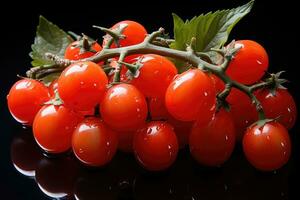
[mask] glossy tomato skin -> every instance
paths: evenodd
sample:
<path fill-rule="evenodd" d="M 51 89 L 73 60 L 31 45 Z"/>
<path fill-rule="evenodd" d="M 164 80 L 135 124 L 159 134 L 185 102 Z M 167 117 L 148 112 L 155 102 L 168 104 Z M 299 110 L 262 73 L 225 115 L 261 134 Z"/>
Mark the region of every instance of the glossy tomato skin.
<path fill-rule="evenodd" d="M 255 106 L 247 95 L 241 91 L 235 88 L 233 88 L 230 93 L 226 100 L 227 100 L 230 105 L 230 112 L 232 116 L 235 126 L 236 137 L 237 141 L 241 141 L 246 130 L 248 126 L 249 126 L 253 123 L 258 120 L 258 114 L 256 110 Z"/>
<path fill-rule="evenodd" d="M 243 141 L 243 149 L 247 159 L 254 167 L 260 170 L 265 171 L 270 171 L 278 169 L 288 162 L 291 152 L 291 143 L 290 138 L 288 132 L 284 126 L 277 122 L 271 122 L 264 125 L 264 126 L 260 127 L 256 125 L 248 128 L 244 136 Z"/>
<path fill-rule="evenodd" d="M 216 94 L 214 85 L 211 78 L 205 73 L 198 69 L 192 69 L 178 75 L 170 84 L 166 92 L 165 98 L 165 102 L 168 112 L 175 118 L 182 121 L 193 121 L 197 119 L 201 115 L 209 120 L 213 114 L 211 109 L 215 103 L 215 98 Z"/>
<path fill-rule="evenodd" d="M 269 118 L 273 119 L 278 118 L 277 122 L 278 121 L 288 129 L 291 129 L 294 125 L 296 121 L 297 111 L 296 104 L 293 98 L 289 92 L 285 89 L 277 89 L 273 95 L 270 90 L 266 89 L 264 89 L 256 92 L 255 94 L 258 99 L 261 103 L 264 111 L 267 118 Z"/>
<path fill-rule="evenodd" d="M 64 70 L 60 76 L 58 80 L 58 90 L 60 97 L 63 101 L 66 107 L 68 107 L 77 111 L 87 111 L 92 109 L 99 103 L 105 92 L 108 81 L 107 77 L 105 73 L 100 66 L 92 62 L 78 62 L 71 65 Z"/>
<path fill-rule="evenodd" d="M 134 21 L 126 20 L 117 23 L 111 27 L 111 30 L 123 29 L 122 34 L 125 36 L 124 39 L 120 39 L 119 44 L 120 42 L 120 47 L 123 47 L 137 44 L 142 42 L 146 36 L 147 34 L 147 32 L 145 28 L 140 24 Z M 111 37 L 112 36 L 106 35 L 104 38 L 102 47 L 103 46 L 105 46 L 108 41 Z M 109 47 L 112 48 L 116 48 L 117 46 L 115 42 Z"/>
<path fill-rule="evenodd" d="M 119 40 L 120 47 L 123 47 L 137 44 L 142 43 L 146 36 L 147 36 L 147 32 L 143 25 L 140 24 L 134 21 L 129 20 L 126 20 L 119 22 L 114 25 L 109 29 L 114 30 L 115 30 L 124 28 L 121 34 L 125 36 L 124 38 Z M 141 55 L 139 54 L 133 54 L 135 55 L 130 55 L 125 57 L 125 62 L 129 62 L 133 59 Z M 111 37 L 112 36 L 106 35 L 104 38 L 103 42 L 103 46 L 105 46 L 108 41 Z M 116 48 L 117 46 L 115 42 L 114 41 L 110 47 L 111 48 Z"/>
<path fill-rule="evenodd" d="M 55 92 L 57 92 L 58 84 L 58 79 L 54 80 L 53 80 L 49 86 L 48 89 L 49 87 L 49 92 L 51 97 L 54 97 L 55 96 Z"/>
<path fill-rule="evenodd" d="M 101 51 L 102 49 L 102 48 L 96 41 L 90 48 L 96 52 L 87 51 L 82 53 L 79 51 L 81 50 L 80 47 L 78 47 L 80 41 L 74 41 L 66 48 L 64 57 L 67 59 L 72 60 L 78 60 L 90 57 L 94 55 L 96 54 L 94 53 Z"/>
<path fill-rule="evenodd" d="M 32 125 L 34 118 L 36 114 L 41 108 L 43 103 L 44 103 L 50 99 L 49 91 L 48 88 L 41 83 L 35 80 L 26 78 L 18 81 L 13 85 L 9 92 L 7 96 L 7 101 L 9 110 L 13 117 L 20 123 L 28 125 Z"/>
<path fill-rule="evenodd" d="M 254 41 L 250 40 L 239 40 L 235 42 L 235 47 L 241 47 L 241 48 L 234 57 L 231 61 L 228 67 L 226 72 L 232 79 L 244 84 L 252 84 L 260 80 L 264 74 L 267 70 L 269 64 L 268 55 L 265 49 L 261 45 Z"/>
<path fill-rule="evenodd" d="M 178 73 L 174 64 L 166 58 L 162 56 L 153 54 L 145 54 L 139 58 L 142 65 L 139 70 L 139 75 L 130 82 L 134 85 L 147 97 L 154 97 L 163 96 L 165 93 L 167 88 L 174 77 Z"/>
<path fill-rule="evenodd" d="M 109 125 L 113 129 L 117 131 L 134 131 L 136 130 L 145 124 L 146 117 L 148 112 L 147 105 L 145 98 L 139 90 L 135 86 L 128 84 L 123 83 L 111 87 L 104 96 L 102 101 L 100 105 L 100 113 L 105 123 Z"/>
<path fill-rule="evenodd" d="M 61 153 L 66 151 L 71 148 L 71 140 L 73 132 L 79 122 L 83 119 L 82 115 L 76 113 L 62 105 L 61 106 L 49 105 L 45 105 L 37 114 L 34 120 L 33 127 L 33 133 L 36 141 L 41 148 L 45 151 L 49 153 Z"/>
<path fill-rule="evenodd" d="M 137 131 L 134 137 L 133 145 L 135 156 L 139 163 L 146 169 L 152 171 L 157 171 L 164 170 L 171 166 L 175 160 L 178 152 L 178 142 L 175 134 L 173 130 L 173 127 L 166 122 L 157 121 L 153 121 L 148 123 L 145 127 Z"/>
<path fill-rule="evenodd" d="M 204 165 L 211 166 L 218 166 L 222 164 L 228 160 L 233 151 L 235 144 L 235 129 L 231 114 L 224 110 L 221 110 L 215 114 L 211 121 L 207 124 L 199 123 L 196 121 L 193 127 L 190 135 L 189 140 L 190 151 L 195 160 Z"/>
<path fill-rule="evenodd" d="M 89 166 L 102 166 L 106 164 L 111 161 L 116 152 L 118 144 L 117 134 L 109 128 L 101 119 L 93 117 L 84 119 L 81 123 L 79 123 L 76 129 L 73 134 L 72 141 L 72 145 L 73 151 L 77 158 L 83 163 Z"/>

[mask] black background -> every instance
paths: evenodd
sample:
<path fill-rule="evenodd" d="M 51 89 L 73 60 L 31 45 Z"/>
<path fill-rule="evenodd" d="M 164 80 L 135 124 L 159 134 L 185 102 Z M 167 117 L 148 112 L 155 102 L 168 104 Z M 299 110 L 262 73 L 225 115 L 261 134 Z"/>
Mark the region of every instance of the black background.
<path fill-rule="evenodd" d="M 16 74 L 24 75 L 30 64 L 30 59 L 28 55 L 34 36 L 39 14 L 41 14 L 65 30 L 71 30 L 78 33 L 84 32 L 92 37 L 101 39 L 102 34 L 90 27 L 94 24 L 109 27 L 119 21 L 127 19 L 139 21 L 150 32 L 162 26 L 168 31 L 172 33 L 172 11 L 185 19 L 189 19 L 204 12 L 225 8 L 232 8 L 243 4 L 248 1 L 225 0 L 143 1 L 111 1 L 60 2 L 52 1 L 28 2 L 8 2 L 6 6 L 1 6 L 1 55 L 1 97 L 0 170 L 0 199 L 47 199 L 46 195 L 39 189 L 35 181 L 20 174 L 13 167 L 10 154 L 12 141 L 18 141 L 22 139 L 31 140 L 27 133 L 13 120 L 7 109 L 6 96 L 10 87 L 17 79 Z M 238 149 L 233 156 L 221 169 L 208 169 L 200 167 L 193 162 L 186 151 L 181 152 L 175 165 L 167 172 L 154 175 L 146 173 L 136 165 L 132 157 L 119 154 L 107 168 L 99 170 L 88 170 L 78 166 L 78 163 L 62 158 L 54 162 L 44 159 L 41 165 L 50 170 L 40 180 L 53 191 L 74 191 L 85 200 L 94 195 L 94 199 L 129 199 L 133 198 L 138 199 L 219 199 L 300 199 L 299 191 L 300 186 L 298 182 L 299 174 L 297 169 L 300 156 L 299 127 L 298 122 L 291 132 L 293 143 L 293 151 L 292 158 L 286 167 L 274 173 L 261 173 L 254 170 L 245 160 Z M 299 67 L 299 23 L 299 19 L 296 1 L 289 0 L 281 1 L 267 1 L 257 0 L 251 13 L 242 20 L 233 30 L 230 39 L 252 39 L 257 41 L 265 47 L 269 55 L 270 61 L 270 71 L 275 72 L 285 70 L 285 78 L 289 79 L 288 88 L 295 98 L 296 102 L 300 102 L 298 88 L 299 81 L 297 72 Z M 70 166 L 79 167 L 76 173 L 75 179 L 66 180 L 70 173 L 60 173 L 61 169 L 71 171 Z M 69 181 L 77 187 L 69 188 Z"/>

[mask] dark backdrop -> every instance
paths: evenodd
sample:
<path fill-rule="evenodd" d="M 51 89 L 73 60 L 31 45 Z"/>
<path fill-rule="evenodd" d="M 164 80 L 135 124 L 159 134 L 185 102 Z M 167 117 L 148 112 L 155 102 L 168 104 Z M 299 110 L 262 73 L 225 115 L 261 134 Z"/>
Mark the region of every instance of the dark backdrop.
<path fill-rule="evenodd" d="M 232 8 L 244 4 L 248 0 L 192 0 L 176 1 L 158 0 L 130 1 L 104 1 L 93 1 L 71 2 L 64 1 L 16 2 L 9 2 L 5 5 L 1 5 L 1 38 L 0 42 L 1 70 L 1 102 L 0 106 L 1 110 L 0 169 L 0 198 L 10 196 L 10 199 L 40 199 L 46 197 L 38 188 L 34 181 L 19 174 L 12 166 L 10 155 L 10 146 L 14 136 L 20 132 L 24 132 L 8 113 L 5 97 L 10 87 L 17 79 L 16 74 L 23 75 L 30 65 L 30 59 L 28 55 L 35 33 L 35 29 L 38 22 L 38 16 L 41 14 L 65 30 L 71 30 L 78 33 L 84 32 L 95 38 L 100 38 L 101 34 L 90 25 L 99 25 L 108 27 L 121 20 L 129 19 L 138 21 L 146 26 L 149 32 L 155 30 L 161 26 L 172 33 L 172 11 L 184 19 L 188 19 L 201 13 L 224 8 Z M 289 89 L 299 103 L 299 99 L 297 71 L 299 66 L 299 53 L 298 49 L 299 43 L 299 12 L 296 5 L 296 1 L 291 0 L 279 1 L 267 1 L 257 0 L 251 13 L 242 20 L 233 30 L 230 39 L 253 39 L 262 44 L 267 50 L 270 57 L 270 71 L 275 72 L 281 70 L 287 71 L 284 76 L 290 80 L 288 84 Z M 161 197 L 164 191 L 159 186 L 165 187 L 164 180 L 169 184 L 177 184 L 178 188 L 184 187 L 189 195 L 173 195 L 172 198 L 183 199 L 196 199 L 205 197 L 210 200 L 214 197 L 222 199 L 222 193 L 214 192 L 214 188 L 218 188 L 220 181 L 223 189 L 223 176 L 234 176 L 236 167 L 240 166 L 245 167 L 245 172 L 239 168 L 237 177 L 248 177 L 253 175 L 258 178 L 247 183 L 246 179 L 237 179 L 243 184 L 231 193 L 227 194 L 226 198 L 247 199 L 246 196 L 258 199 L 262 198 L 269 199 L 272 195 L 272 199 L 299 199 L 298 191 L 300 186 L 295 182 L 299 176 L 296 169 L 300 155 L 299 146 L 299 122 L 292 131 L 294 152 L 292 159 L 287 167 L 277 175 L 261 175 L 249 168 L 247 164 L 241 165 L 228 164 L 229 173 L 222 173 L 222 178 L 213 172 L 206 178 L 208 182 L 200 182 L 204 185 L 196 185 L 196 189 L 188 189 L 190 182 L 187 178 L 188 185 L 178 180 L 185 176 L 186 171 L 179 167 L 175 177 L 169 174 L 163 176 L 168 176 L 167 180 L 161 177 L 148 178 L 142 177 L 140 182 L 146 191 Z M 125 193 L 129 199 L 136 194 L 125 186 Z M 190 195 L 190 190 L 195 191 L 196 195 Z M 146 192 L 142 199 L 147 199 L 148 194 Z M 189 161 L 194 169 L 193 162 Z M 202 196 L 196 191 L 201 191 Z M 252 192 L 253 187 L 257 189 Z M 278 193 L 282 188 L 283 192 Z M 224 183 L 225 191 L 227 187 Z M 187 156 L 184 154 L 182 159 Z M 195 181 L 192 177 L 191 182 Z M 234 179 L 230 181 L 238 181 Z M 206 187 L 207 183 L 210 187 Z"/>

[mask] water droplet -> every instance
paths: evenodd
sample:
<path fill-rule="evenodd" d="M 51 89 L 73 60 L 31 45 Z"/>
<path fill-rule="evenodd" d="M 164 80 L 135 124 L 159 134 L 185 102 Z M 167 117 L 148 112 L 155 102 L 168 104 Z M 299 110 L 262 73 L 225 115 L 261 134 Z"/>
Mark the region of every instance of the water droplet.
<path fill-rule="evenodd" d="M 268 134 L 267 136 L 267 140 L 270 140 L 270 136 Z"/>
<path fill-rule="evenodd" d="M 97 87 L 97 83 L 94 83 L 93 86 L 96 87 Z"/>
<path fill-rule="evenodd" d="M 139 112 L 142 110 L 139 108 L 138 107 L 136 111 Z"/>
<path fill-rule="evenodd" d="M 208 96 L 208 93 L 206 92 L 204 92 L 204 96 Z"/>
<path fill-rule="evenodd" d="M 168 149 L 171 149 L 171 147 L 172 146 L 168 145 Z"/>
<path fill-rule="evenodd" d="M 284 147 L 285 147 L 285 145 L 282 141 L 281 143 L 281 146 Z"/>
<path fill-rule="evenodd" d="M 289 107 L 287 108 L 288 112 L 291 112 L 291 109 Z"/>
<path fill-rule="evenodd" d="M 261 65 L 262 63 L 262 61 L 261 63 L 258 59 L 257 62 L 257 63 Z"/>
<path fill-rule="evenodd" d="M 151 128 L 147 130 L 147 134 L 151 134 L 152 133 L 152 129 Z"/>
<path fill-rule="evenodd" d="M 106 145 L 109 146 L 110 144 L 110 142 L 107 142 Z"/>
<path fill-rule="evenodd" d="M 225 139 L 227 142 L 228 140 L 228 136 L 226 134 Z"/>
<path fill-rule="evenodd" d="M 83 85 L 85 83 L 82 81 L 81 80 L 80 85 Z"/>

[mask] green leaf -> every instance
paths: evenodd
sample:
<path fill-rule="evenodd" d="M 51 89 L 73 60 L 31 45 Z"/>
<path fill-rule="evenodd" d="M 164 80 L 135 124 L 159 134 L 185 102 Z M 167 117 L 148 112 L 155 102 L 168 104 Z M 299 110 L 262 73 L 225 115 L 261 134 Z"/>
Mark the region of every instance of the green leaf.
<path fill-rule="evenodd" d="M 206 14 L 201 14 L 200 16 L 192 18 L 191 20 L 187 20 L 184 22 L 180 17 L 173 13 L 174 31 L 174 37 L 175 41 L 170 46 L 171 48 L 181 50 L 185 50 L 187 45 L 190 44 L 192 38 L 195 37 L 196 38 L 195 49 L 193 50 L 200 52 L 205 52 L 210 51 L 211 48 L 219 48 L 225 44 L 233 27 L 247 14 L 248 14 L 253 6 L 254 1 L 252 0 L 246 4 L 236 8 L 232 9 L 223 10 L 219 10 L 215 12 L 210 12 Z"/>
<path fill-rule="evenodd" d="M 32 48 L 32 52 L 30 53 L 30 57 L 34 60 L 31 62 L 32 66 L 38 66 L 49 65 L 53 64 L 53 62 L 45 57 L 45 53 L 47 52 L 55 54 L 59 56 L 63 56 L 66 48 L 73 40 L 69 35 L 57 26 L 50 22 L 45 18 L 41 15 L 39 18 L 39 24 L 37 28 L 36 35 L 34 42 L 31 47 Z"/>

